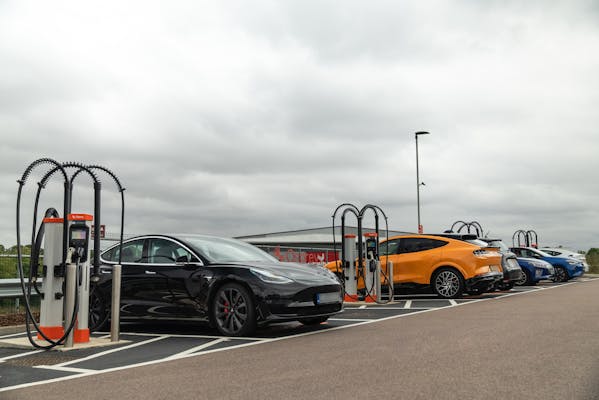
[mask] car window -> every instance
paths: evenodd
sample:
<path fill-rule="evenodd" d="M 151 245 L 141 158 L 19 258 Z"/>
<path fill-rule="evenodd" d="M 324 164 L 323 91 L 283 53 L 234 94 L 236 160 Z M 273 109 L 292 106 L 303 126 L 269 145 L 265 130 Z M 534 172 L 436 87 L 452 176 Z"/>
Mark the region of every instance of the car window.
<path fill-rule="evenodd" d="M 187 262 L 198 261 L 191 253 L 181 245 L 171 240 L 159 238 L 151 238 L 149 243 L 148 260 L 149 263 L 158 264 L 172 264 L 178 262 Z"/>
<path fill-rule="evenodd" d="M 400 239 L 393 239 L 379 244 L 379 249 L 380 255 L 385 256 L 391 254 L 397 254 L 400 243 Z"/>
<path fill-rule="evenodd" d="M 144 239 L 140 239 L 124 243 L 122 247 L 122 256 L 121 263 L 144 263 L 145 261 L 143 258 L 143 249 Z M 101 254 L 101 258 L 106 261 L 115 262 L 119 262 L 120 246 L 117 245 L 111 249 Z"/>
<path fill-rule="evenodd" d="M 434 249 L 435 248 L 441 247 L 447 244 L 445 241 L 427 238 L 403 238 L 400 242 L 397 253 L 399 254 L 416 252 Z"/>
<path fill-rule="evenodd" d="M 547 253 L 553 256 L 561 255 L 560 254 L 560 253 L 556 251 L 546 250 L 548 249 L 543 249 L 543 252 Z"/>

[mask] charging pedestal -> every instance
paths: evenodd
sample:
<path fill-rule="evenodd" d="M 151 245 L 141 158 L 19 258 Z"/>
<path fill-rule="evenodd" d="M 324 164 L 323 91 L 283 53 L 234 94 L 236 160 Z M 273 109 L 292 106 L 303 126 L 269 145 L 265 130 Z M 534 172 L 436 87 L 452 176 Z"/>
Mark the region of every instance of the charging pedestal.
<path fill-rule="evenodd" d="M 365 242 L 365 258 L 364 256 L 365 264 L 363 268 L 364 272 L 364 281 L 366 293 L 365 302 L 376 302 L 380 295 L 380 262 L 378 256 L 378 234 L 374 232 L 364 234 Z"/>
<path fill-rule="evenodd" d="M 344 284 L 345 292 L 344 301 L 349 302 L 354 302 L 358 300 L 357 291 L 356 257 L 356 235 L 346 234 L 343 239 L 343 250 L 344 258 L 342 262 L 345 280 L 345 286 Z"/>
<path fill-rule="evenodd" d="M 75 302 L 78 302 L 78 312 L 75 324 L 65 343 L 65 347 L 70 347 L 73 343 L 88 343 L 90 337 L 88 325 L 89 307 L 90 263 L 90 251 L 89 244 L 92 216 L 85 214 L 69 214 L 67 218 L 68 222 L 69 253 L 70 257 L 66 265 L 62 265 L 63 218 L 44 218 L 46 233 L 44 239 L 44 268 L 42 288 L 43 292 L 40 308 L 40 329 L 49 339 L 56 340 L 61 338 L 64 334 L 72 320 L 72 313 Z M 43 340 L 42 336 L 38 333 L 38 339 Z"/>
<path fill-rule="evenodd" d="M 40 331 L 51 340 L 59 340 L 64 334 L 63 319 L 63 306 L 64 298 L 63 287 L 65 272 L 65 267 L 62 263 L 62 258 L 63 218 L 45 218 L 44 221 L 46 234 L 44 239 L 43 274 L 42 291 L 43 295 L 40 304 Z M 44 339 L 38 332 L 38 339 Z"/>
<path fill-rule="evenodd" d="M 77 292 L 79 305 L 76 324 L 73 330 L 73 341 L 76 343 L 85 343 L 89 342 L 90 335 L 88 322 L 89 314 L 90 263 L 90 249 L 89 245 L 91 229 L 91 224 L 94 216 L 86 214 L 70 214 L 68 219 L 69 223 L 69 247 L 74 248 L 79 255 L 77 266 L 78 270 L 76 275 L 80 278 L 76 283 L 79 287 Z M 72 293 L 73 297 L 76 294 Z"/>

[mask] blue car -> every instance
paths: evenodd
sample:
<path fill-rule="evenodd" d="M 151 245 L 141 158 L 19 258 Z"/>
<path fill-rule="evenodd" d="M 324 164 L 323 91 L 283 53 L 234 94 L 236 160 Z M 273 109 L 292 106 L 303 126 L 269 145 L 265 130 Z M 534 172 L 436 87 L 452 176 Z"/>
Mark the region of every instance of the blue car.
<path fill-rule="evenodd" d="M 549 280 L 553 279 L 554 273 L 554 267 L 547 262 L 539 259 L 533 258 L 518 257 L 517 261 L 522 271 L 521 278 L 514 283 L 518 286 L 533 286 L 542 280 Z"/>
<path fill-rule="evenodd" d="M 581 261 L 572 258 L 551 256 L 549 254 L 535 248 L 529 247 L 514 247 L 510 249 L 519 257 L 533 258 L 537 260 L 542 260 L 547 262 L 553 266 L 555 270 L 553 280 L 557 282 L 565 282 L 573 278 L 580 276 L 584 274 L 584 265 Z"/>

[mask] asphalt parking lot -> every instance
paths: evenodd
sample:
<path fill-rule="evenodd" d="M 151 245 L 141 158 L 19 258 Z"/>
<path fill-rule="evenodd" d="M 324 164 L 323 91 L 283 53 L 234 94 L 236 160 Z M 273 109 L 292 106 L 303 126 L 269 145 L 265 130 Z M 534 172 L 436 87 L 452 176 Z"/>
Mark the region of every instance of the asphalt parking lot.
<path fill-rule="evenodd" d="M 180 360 L 222 356 L 230 351 L 247 347 L 261 349 L 275 343 L 279 345 L 287 339 L 307 337 L 339 330 L 339 339 L 345 336 L 346 328 L 370 325 L 378 321 L 388 321 L 405 316 L 427 313 L 454 308 L 476 303 L 487 302 L 491 300 L 542 292 L 562 286 L 576 287 L 593 280 L 589 278 L 581 278 L 568 284 L 544 283 L 534 287 L 520 287 L 507 292 L 499 292 L 455 300 L 443 300 L 429 294 L 396 296 L 395 301 L 390 305 L 356 304 L 347 304 L 343 313 L 316 327 L 307 327 L 297 323 L 275 325 L 258 330 L 254 337 L 242 338 L 228 338 L 215 335 L 213 331 L 202 325 L 178 324 L 122 324 L 122 339 L 127 342 L 115 346 L 76 350 L 66 352 L 17 349 L 0 347 L 0 391 L 17 399 L 21 390 L 32 386 L 81 378 Z M 0 338 L 24 336 L 22 332 Z M 428 335 L 424 330 L 421 334 L 423 341 Z M 379 338 L 372 336 L 367 339 L 377 342 Z M 397 333 L 397 340 L 401 340 L 401 335 Z M 95 337 L 107 336 L 100 333 Z"/>

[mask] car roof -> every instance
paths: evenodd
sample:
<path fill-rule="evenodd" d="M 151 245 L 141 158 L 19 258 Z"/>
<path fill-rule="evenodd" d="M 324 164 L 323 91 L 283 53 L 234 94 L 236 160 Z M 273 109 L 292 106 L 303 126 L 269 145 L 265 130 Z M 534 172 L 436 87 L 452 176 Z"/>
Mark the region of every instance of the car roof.
<path fill-rule="evenodd" d="M 459 239 L 452 237 L 444 236 L 433 234 L 403 234 L 401 235 L 397 235 L 389 238 L 389 240 L 404 238 L 425 238 L 438 240 L 442 240 L 450 242 L 455 242 L 468 244 L 474 246 L 476 245 L 464 241 L 463 239 Z"/>
<path fill-rule="evenodd" d="M 436 236 L 450 238 L 457 240 L 472 240 L 479 239 L 479 238 L 476 234 L 464 233 L 466 234 L 458 233 L 440 233 L 438 234 L 434 234 L 434 236 Z"/>

